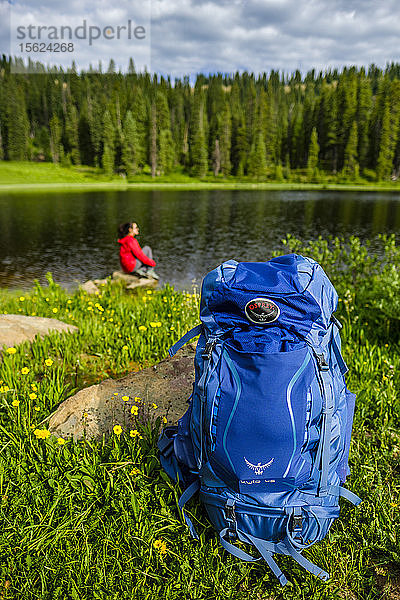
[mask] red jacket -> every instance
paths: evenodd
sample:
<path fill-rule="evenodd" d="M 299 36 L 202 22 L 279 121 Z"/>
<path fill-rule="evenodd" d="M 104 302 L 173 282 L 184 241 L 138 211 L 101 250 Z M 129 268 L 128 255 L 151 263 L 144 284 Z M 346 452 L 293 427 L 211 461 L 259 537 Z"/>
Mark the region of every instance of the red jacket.
<path fill-rule="evenodd" d="M 136 263 L 136 258 L 142 262 L 145 265 L 152 267 L 156 265 L 155 261 L 147 257 L 143 252 L 137 240 L 132 235 L 128 235 L 123 238 L 118 240 L 120 247 L 120 263 L 122 268 L 125 272 L 130 273 L 134 270 Z"/>

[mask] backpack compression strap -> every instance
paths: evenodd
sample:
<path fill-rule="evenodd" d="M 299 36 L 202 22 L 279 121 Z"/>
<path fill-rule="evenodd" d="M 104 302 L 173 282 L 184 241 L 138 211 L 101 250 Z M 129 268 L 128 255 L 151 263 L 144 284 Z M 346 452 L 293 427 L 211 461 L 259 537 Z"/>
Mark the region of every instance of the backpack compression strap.
<path fill-rule="evenodd" d="M 202 329 L 202 324 L 199 324 L 190 330 L 168 350 L 170 356 L 172 357 L 188 342 L 195 337 L 201 333 Z"/>

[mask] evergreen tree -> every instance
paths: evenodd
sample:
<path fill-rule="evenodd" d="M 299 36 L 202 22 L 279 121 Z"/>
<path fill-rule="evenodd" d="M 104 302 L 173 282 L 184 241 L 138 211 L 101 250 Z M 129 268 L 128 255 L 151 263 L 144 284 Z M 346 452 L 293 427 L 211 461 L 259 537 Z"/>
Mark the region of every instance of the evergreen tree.
<path fill-rule="evenodd" d="M 91 130 L 87 112 L 83 111 L 80 116 L 78 126 L 79 148 L 79 153 L 81 157 L 83 164 L 88 165 L 95 165 L 95 152 L 94 147 L 91 136 Z"/>
<path fill-rule="evenodd" d="M 202 95 L 200 91 L 196 100 L 194 112 L 194 118 L 192 128 L 192 142 L 191 146 L 192 164 L 192 171 L 194 176 L 201 178 L 205 176 L 208 168 L 207 151 L 205 134 L 204 113 L 204 106 L 202 100 Z"/>
<path fill-rule="evenodd" d="M 150 132 L 150 155 L 151 175 L 153 179 L 156 176 L 157 162 L 157 113 L 156 104 L 153 100 L 151 107 Z"/>
<path fill-rule="evenodd" d="M 370 83 L 366 77 L 364 70 L 361 71 L 358 87 L 357 112 L 358 138 L 358 158 L 361 169 L 362 169 L 366 166 L 368 158 L 369 142 L 369 124 L 371 116 L 372 102 L 372 92 Z"/>
<path fill-rule="evenodd" d="M 344 160 L 343 172 L 346 177 L 351 178 L 358 177 L 359 171 L 359 165 L 357 161 L 358 135 L 358 128 L 357 123 L 358 122 L 354 121 L 351 128 L 349 138 L 345 149 Z"/>
<path fill-rule="evenodd" d="M 122 162 L 127 175 L 134 175 L 138 169 L 137 159 L 138 137 L 136 125 L 131 111 L 127 111 L 122 134 Z"/>
<path fill-rule="evenodd" d="M 168 174 L 173 170 L 175 162 L 175 154 L 174 143 L 172 135 L 170 129 L 164 129 L 160 132 L 159 139 L 158 166 L 159 174 Z"/>
<path fill-rule="evenodd" d="M 251 177 L 260 179 L 265 177 L 267 170 L 266 151 L 263 133 L 259 131 L 252 146 L 248 160 L 247 171 Z"/>
<path fill-rule="evenodd" d="M 95 95 L 88 94 L 88 120 L 90 132 L 90 137 L 93 149 L 94 159 L 94 163 L 96 166 L 100 166 L 102 161 L 102 149 L 103 127 L 103 109 L 99 101 L 97 100 Z"/>
<path fill-rule="evenodd" d="M 390 87 L 390 92 L 386 101 L 384 111 L 382 123 L 382 129 L 380 141 L 379 152 L 376 171 L 378 180 L 388 180 L 392 174 L 394 157 L 399 135 L 400 101 L 400 81 L 393 81 Z"/>
<path fill-rule="evenodd" d="M 10 160 L 21 161 L 28 159 L 29 129 L 29 122 L 27 114 L 24 95 L 22 89 L 15 85 L 11 85 L 8 109 L 8 157 Z"/>
<path fill-rule="evenodd" d="M 63 149 L 61 143 L 62 130 L 60 121 L 56 115 L 53 115 L 51 119 L 49 124 L 50 128 L 50 149 L 53 163 L 59 163 L 63 155 Z"/>
<path fill-rule="evenodd" d="M 67 106 L 67 111 L 65 127 L 65 131 L 68 151 L 70 152 L 71 159 L 73 164 L 78 165 L 80 164 L 79 139 L 78 122 L 78 118 L 77 111 L 75 106 L 71 101 Z"/>
<path fill-rule="evenodd" d="M 103 145 L 102 164 L 104 171 L 106 175 L 110 176 L 114 173 L 115 155 L 115 133 L 114 126 L 112 120 L 111 115 L 108 109 L 107 109 L 104 115 L 103 126 Z"/>
<path fill-rule="evenodd" d="M 318 137 L 316 128 L 314 127 L 311 134 L 311 138 L 308 151 L 307 170 L 307 176 L 309 180 L 314 179 L 318 174 L 319 147 L 318 141 Z"/>
<path fill-rule="evenodd" d="M 213 173 L 216 178 L 218 176 L 221 168 L 221 155 L 219 141 L 217 137 L 215 140 L 215 145 L 212 157 Z"/>
<path fill-rule="evenodd" d="M 230 174 L 232 165 L 230 160 L 231 150 L 231 113 L 229 105 L 226 101 L 219 120 L 219 136 L 220 158 L 221 170 L 223 175 L 226 176 Z"/>
<path fill-rule="evenodd" d="M 136 154 L 137 158 L 137 164 L 139 169 L 143 168 L 147 161 L 147 147 L 149 136 L 149 120 L 145 97 L 141 88 L 137 85 L 133 90 L 133 99 L 127 104 L 129 111 L 130 109 L 136 126 L 138 139 L 137 150 Z"/>

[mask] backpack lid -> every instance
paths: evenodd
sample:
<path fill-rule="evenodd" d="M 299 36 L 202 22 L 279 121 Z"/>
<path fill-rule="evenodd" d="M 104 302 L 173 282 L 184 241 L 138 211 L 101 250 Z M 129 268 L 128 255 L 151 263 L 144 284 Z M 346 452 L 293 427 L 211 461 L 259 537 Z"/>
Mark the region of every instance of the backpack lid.
<path fill-rule="evenodd" d="M 234 260 L 227 261 L 206 275 L 203 281 L 200 311 L 200 317 L 204 325 L 212 332 L 220 329 L 224 331 L 236 328 L 255 330 L 277 327 L 297 332 L 300 337 L 308 339 L 315 347 L 319 345 L 330 323 L 331 317 L 337 306 L 337 293 L 321 266 L 312 259 L 295 254 L 290 254 L 274 258 L 266 262 L 238 262 Z M 271 304 L 277 306 L 275 313 L 279 315 L 272 321 L 258 324 L 251 321 L 246 313 L 246 306 L 254 299 L 270 300 Z"/>

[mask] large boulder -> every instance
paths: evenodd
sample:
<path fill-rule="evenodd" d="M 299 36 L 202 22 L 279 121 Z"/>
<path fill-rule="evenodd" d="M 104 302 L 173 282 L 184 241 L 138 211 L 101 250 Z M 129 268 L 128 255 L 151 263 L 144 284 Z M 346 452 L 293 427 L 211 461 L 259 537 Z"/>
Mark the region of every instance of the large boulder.
<path fill-rule="evenodd" d="M 22 343 L 26 341 L 32 342 L 36 335 L 43 336 L 51 332 L 65 332 L 72 333 L 79 330 L 77 327 L 52 318 L 47 318 L 35 316 L 30 316 L 11 314 L 0 314 L 0 350 L 5 347 L 11 347 Z"/>
<path fill-rule="evenodd" d="M 101 438 L 103 434 L 109 435 L 115 425 L 119 425 L 126 431 L 136 428 L 136 418 L 141 421 L 154 420 L 159 416 L 166 417 L 168 423 L 175 423 L 187 408 L 187 401 L 191 393 L 194 374 L 193 364 L 195 345 L 188 344 L 172 358 L 168 357 L 155 365 L 117 380 L 109 379 L 80 391 L 63 402 L 49 420 L 49 429 L 55 435 L 65 438 L 81 439 L 84 435 L 90 438 Z M 138 417 L 134 417 L 131 412 L 132 406 L 138 406 Z"/>

